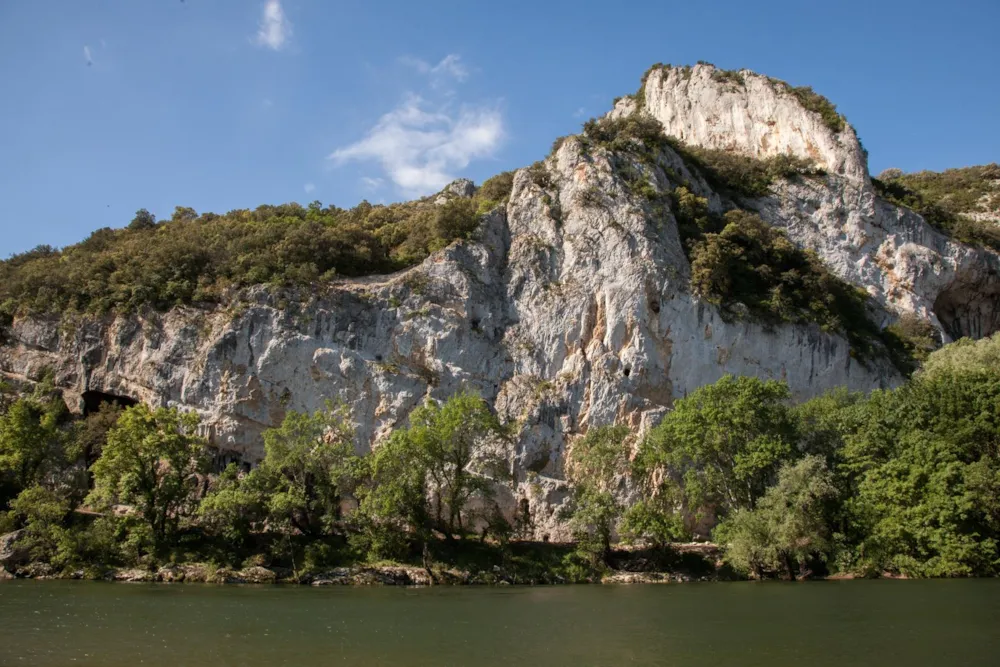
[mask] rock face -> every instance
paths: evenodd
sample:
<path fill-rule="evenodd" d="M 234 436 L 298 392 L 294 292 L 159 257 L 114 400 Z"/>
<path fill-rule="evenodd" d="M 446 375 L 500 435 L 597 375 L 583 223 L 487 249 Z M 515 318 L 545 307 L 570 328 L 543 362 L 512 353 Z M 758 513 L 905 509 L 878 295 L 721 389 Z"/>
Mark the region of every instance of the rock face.
<path fill-rule="evenodd" d="M 23 541 L 26 536 L 26 530 L 18 530 L 0 536 L 0 568 L 7 568 L 12 569 L 28 561 L 30 555 L 28 550 Z"/>
<path fill-rule="evenodd" d="M 836 275 L 861 287 L 892 314 L 914 313 L 942 329 L 946 342 L 963 336 L 982 337 L 1000 328 L 1000 264 L 996 253 L 953 242 L 925 222 L 919 215 L 880 200 L 869 178 L 866 157 L 853 128 L 844 121 L 840 132 L 830 128 L 819 113 L 804 108 L 785 83 L 746 70 L 727 74 L 710 65 L 697 65 L 692 68 L 652 68 L 644 82 L 641 110 L 660 121 L 669 135 L 700 147 L 732 151 L 761 159 L 787 154 L 811 160 L 827 172 L 827 178 L 780 182 L 769 197 L 740 204 L 756 211 L 770 224 L 784 229 L 799 246 L 815 250 Z M 637 99 L 630 97 L 621 99 L 610 114 L 620 116 L 637 111 Z"/>
<path fill-rule="evenodd" d="M 827 172 L 855 180 L 864 180 L 868 178 L 867 160 L 853 128 L 843 122 L 843 131 L 836 132 L 827 127 L 822 116 L 805 108 L 785 83 L 745 70 L 735 73 L 725 73 L 711 65 L 700 64 L 690 68 L 654 67 L 645 79 L 643 109 L 662 123 L 666 133 L 687 143 L 708 148 L 735 151 L 759 158 L 766 158 L 788 153 L 812 159 Z M 616 106 L 616 113 L 630 113 L 636 104 L 633 98 L 624 98 Z"/>
<path fill-rule="evenodd" d="M 18 319 L 0 353 L 0 369 L 10 380 L 31 381 L 50 369 L 69 400 L 82 408 L 95 396 L 111 395 L 197 411 L 221 458 L 255 462 L 263 456 L 261 432 L 280 421 L 288 410 L 314 411 L 329 399 L 347 404 L 356 423 L 358 450 L 373 447 L 427 397 L 445 398 L 464 386 L 482 393 L 504 421 L 516 423 L 518 436 L 507 455 L 516 482 L 501 497 L 507 511 L 530 511 L 536 537 L 567 537 L 556 511 L 570 491 L 563 479 L 563 456 L 570 441 L 590 427 L 618 421 L 645 428 L 655 423 L 677 398 L 728 373 L 784 379 L 799 399 L 842 385 L 858 391 L 896 385 L 902 378 L 886 361 L 857 362 L 845 339 L 810 326 L 764 327 L 752 321 L 732 321 L 688 291 L 689 268 L 671 213 L 656 218 L 618 176 L 608 151 L 588 151 L 571 138 L 544 162 L 544 179 L 536 168 L 517 171 L 508 204 L 484 216 L 477 240 L 453 244 L 401 274 L 340 283 L 315 296 L 252 288 L 228 306 L 210 310 L 186 308 L 91 320 L 70 325 L 54 319 Z M 766 156 L 788 151 L 817 160 L 829 171 L 824 178 L 777 183 L 767 198 L 736 202 L 786 231 L 797 244 L 814 249 L 839 276 L 866 289 L 884 310 L 885 323 L 908 311 L 941 327 L 945 337 L 986 335 L 1000 328 L 998 255 L 952 242 L 914 214 L 877 200 L 853 129 L 835 133 L 767 78 L 745 73 L 743 89 L 713 78 L 711 68 L 698 66 L 688 77 L 658 70 L 646 80 L 644 109 L 661 120 L 667 131 L 691 143 Z M 665 150 L 650 177 L 663 193 L 684 181 L 717 210 L 734 203 L 715 191 L 673 151 Z M 450 185 L 449 196 L 469 196 L 472 183 Z M 625 100 L 612 113 L 630 113 L 636 101 Z"/>

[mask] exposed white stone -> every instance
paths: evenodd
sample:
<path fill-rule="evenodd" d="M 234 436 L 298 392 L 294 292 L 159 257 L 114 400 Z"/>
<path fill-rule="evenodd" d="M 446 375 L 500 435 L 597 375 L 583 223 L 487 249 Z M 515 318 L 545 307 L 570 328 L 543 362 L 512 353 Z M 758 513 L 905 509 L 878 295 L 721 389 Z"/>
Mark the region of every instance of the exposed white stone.
<path fill-rule="evenodd" d="M 562 469 L 567 444 L 591 427 L 618 421 L 643 429 L 656 423 L 674 400 L 729 373 L 785 379 L 798 399 L 838 386 L 864 391 L 897 384 L 902 379 L 887 362 L 855 360 L 845 339 L 810 326 L 765 327 L 751 321 L 732 321 L 688 291 L 689 266 L 669 212 L 657 219 L 623 183 L 603 150 L 582 151 L 580 143 L 569 139 L 544 163 L 552 185 L 542 190 L 527 169 L 517 172 L 509 204 L 484 217 L 477 241 L 454 243 L 407 272 L 334 285 L 322 295 L 248 290 L 235 302 L 213 310 L 182 308 L 69 323 L 51 319 L 18 319 L 0 353 L 0 369 L 9 379 L 33 380 L 49 368 L 72 403 L 90 390 L 199 412 L 205 432 L 217 446 L 253 461 L 263 457 L 261 433 L 291 410 L 314 411 L 330 400 L 346 403 L 356 424 L 359 452 L 374 446 L 428 397 L 445 398 L 464 386 L 480 392 L 518 432 L 507 453 L 515 481 L 499 498 L 511 516 L 528 502 L 536 537 L 567 538 L 557 510 L 569 493 Z M 775 184 L 772 196 L 744 203 L 803 246 L 814 250 L 838 275 L 868 291 L 885 309 L 884 318 L 907 311 L 944 325 L 948 333 L 982 336 L 998 329 L 998 255 L 949 241 L 916 215 L 876 199 L 853 129 L 835 133 L 770 80 L 745 72 L 743 88 L 715 80 L 710 67 L 698 66 L 686 78 L 680 70 L 652 73 L 646 84 L 645 107 L 684 141 L 763 156 L 789 151 L 819 160 L 829 171 L 827 177 Z M 719 211 L 728 195 L 715 193 L 670 150 L 660 160 Z M 677 185 L 660 168 L 653 179 L 662 192 Z M 469 181 L 450 194 L 467 197 L 475 189 Z M 612 113 L 626 113 L 635 103 L 626 99 Z"/>

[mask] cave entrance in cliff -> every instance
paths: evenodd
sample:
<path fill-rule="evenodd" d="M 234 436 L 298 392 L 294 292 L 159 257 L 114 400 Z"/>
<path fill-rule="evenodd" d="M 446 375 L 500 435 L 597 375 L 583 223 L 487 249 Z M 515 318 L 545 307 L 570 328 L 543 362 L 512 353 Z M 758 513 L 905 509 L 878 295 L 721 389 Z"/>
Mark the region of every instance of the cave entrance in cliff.
<path fill-rule="evenodd" d="M 139 403 L 138 400 L 128 397 L 97 391 L 87 391 L 82 393 L 83 407 L 83 414 L 85 417 L 91 414 L 98 412 L 103 404 L 116 404 L 123 408 L 133 407 Z"/>
<path fill-rule="evenodd" d="M 965 337 L 976 339 L 987 337 L 1000 330 L 1000 309 L 996 308 L 997 299 L 1000 295 L 1000 287 L 993 285 L 985 287 L 972 284 L 966 284 L 952 287 L 941 292 L 934 303 L 934 311 L 946 332 L 955 340 Z"/>

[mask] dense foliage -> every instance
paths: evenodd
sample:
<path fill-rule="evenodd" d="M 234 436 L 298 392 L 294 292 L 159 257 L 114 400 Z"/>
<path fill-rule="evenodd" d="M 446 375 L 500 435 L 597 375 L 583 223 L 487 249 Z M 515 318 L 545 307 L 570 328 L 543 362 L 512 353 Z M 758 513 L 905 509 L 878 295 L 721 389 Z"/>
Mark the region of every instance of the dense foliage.
<path fill-rule="evenodd" d="M 926 368 L 897 390 L 873 392 L 869 398 L 840 390 L 788 409 L 773 384 L 747 378 L 725 378 L 715 385 L 701 388 L 680 402 L 643 443 L 640 472 L 649 482 L 648 495 L 663 493 L 674 500 L 673 509 L 687 516 L 713 515 L 719 522 L 714 535 L 726 548 L 727 560 L 734 568 L 754 575 L 806 573 L 812 567 L 871 576 L 886 572 L 919 577 L 1000 574 L 1000 365 L 989 363 L 1000 354 L 1000 337 L 985 341 L 964 341 L 931 354 Z M 738 499 L 732 489 L 743 490 Z"/>
<path fill-rule="evenodd" d="M 336 277 L 386 273 L 415 264 L 456 239 L 469 238 L 477 227 L 479 216 L 509 196 L 513 176 L 509 172 L 487 180 L 474 198 L 452 198 L 440 205 L 431 198 L 386 206 L 363 203 L 351 209 L 293 204 L 197 215 L 192 209 L 179 207 L 170 220 L 158 223 L 148 211 L 140 210 L 126 229 L 99 229 L 83 242 L 58 250 L 45 245 L 0 262 L 0 322 L 19 314 L 60 312 L 101 313 L 114 309 L 131 310 L 146 306 L 166 308 L 179 304 L 220 301 L 229 289 L 258 284 L 287 285 L 313 285 Z"/>
<path fill-rule="evenodd" d="M 1000 251 L 1000 179 L 1000 165 L 995 164 L 947 170 L 943 172 L 921 172 L 906 174 L 897 169 L 888 169 L 872 180 L 881 196 L 892 203 L 912 209 L 921 215 L 927 222 L 962 242 L 983 245 Z"/>
<path fill-rule="evenodd" d="M 868 317 L 868 294 L 833 275 L 814 252 L 800 249 L 792 243 L 783 232 L 767 225 L 755 214 L 735 209 L 720 219 L 707 216 L 708 224 L 703 227 L 696 222 L 701 235 L 690 240 L 691 288 L 710 302 L 731 313 L 734 308 L 746 308 L 753 315 L 766 323 L 815 323 L 825 331 L 845 334 L 854 353 L 862 360 L 871 358 L 884 348 L 903 372 L 911 370 L 911 359 L 918 350 L 923 351 L 929 343 L 924 339 L 910 339 L 911 330 L 903 327 L 884 332 Z M 691 206 L 690 197 L 686 203 L 682 197 L 681 206 Z"/>
<path fill-rule="evenodd" d="M 569 502 L 562 513 L 568 520 L 578 547 L 568 559 L 582 578 L 602 571 L 610 564 L 615 527 L 624 509 L 613 492 L 628 470 L 628 452 L 627 443 L 631 434 L 627 428 L 619 425 L 599 427 L 591 430 L 573 445 L 567 467 L 567 476 L 574 486 Z"/>
<path fill-rule="evenodd" d="M 463 392 L 442 403 L 428 402 L 371 454 L 357 455 L 346 412 L 332 406 L 313 415 L 289 413 L 281 425 L 265 433 L 266 459 L 249 473 L 232 466 L 219 475 L 204 475 L 208 443 L 196 435 L 197 417 L 143 406 L 103 411 L 73 422 L 57 393 L 43 382 L 32 395 L 5 401 L 0 423 L 0 487 L 4 492 L 0 532 L 20 528 L 19 545 L 29 558 L 66 572 L 83 568 L 95 576 L 111 565 L 153 568 L 167 562 L 209 561 L 233 567 L 263 564 L 311 572 L 337 564 L 385 561 L 419 563 L 429 570 L 449 564 L 515 572 L 515 581 L 597 580 L 623 557 L 615 539 L 627 540 L 661 567 L 671 567 L 671 542 L 714 535 L 732 569 L 753 576 L 807 576 L 813 573 L 896 574 L 918 577 L 1000 574 L 1000 363 L 1000 339 L 960 342 L 930 354 L 925 367 L 902 387 L 865 396 L 840 390 L 791 406 L 787 385 L 773 380 L 727 376 L 678 400 L 659 425 L 642 437 L 622 425 L 591 428 L 570 446 L 564 470 L 573 487 L 562 512 L 577 542 L 572 550 L 518 541 L 519 518 L 502 512 L 495 493 L 509 483 L 504 447 L 508 433 L 479 397 Z M 625 494 L 640 499 L 627 508 Z"/>

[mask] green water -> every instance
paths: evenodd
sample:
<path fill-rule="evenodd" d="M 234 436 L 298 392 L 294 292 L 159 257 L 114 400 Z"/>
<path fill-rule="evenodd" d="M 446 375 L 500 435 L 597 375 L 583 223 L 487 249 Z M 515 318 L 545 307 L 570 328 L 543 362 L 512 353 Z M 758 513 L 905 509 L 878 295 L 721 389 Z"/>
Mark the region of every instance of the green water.
<path fill-rule="evenodd" d="M 200 666 L 415 665 L 662 665 L 821 666 L 902 665 L 1000 665 L 1000 580 L 908 582 L 888 581 L 822 582 L 802 584 L 691 584 L 656 586 L 592 586 L 519 588 L 386 589 L 119 584 L 17 581 L 0 583 L 0 665 Z"/>

